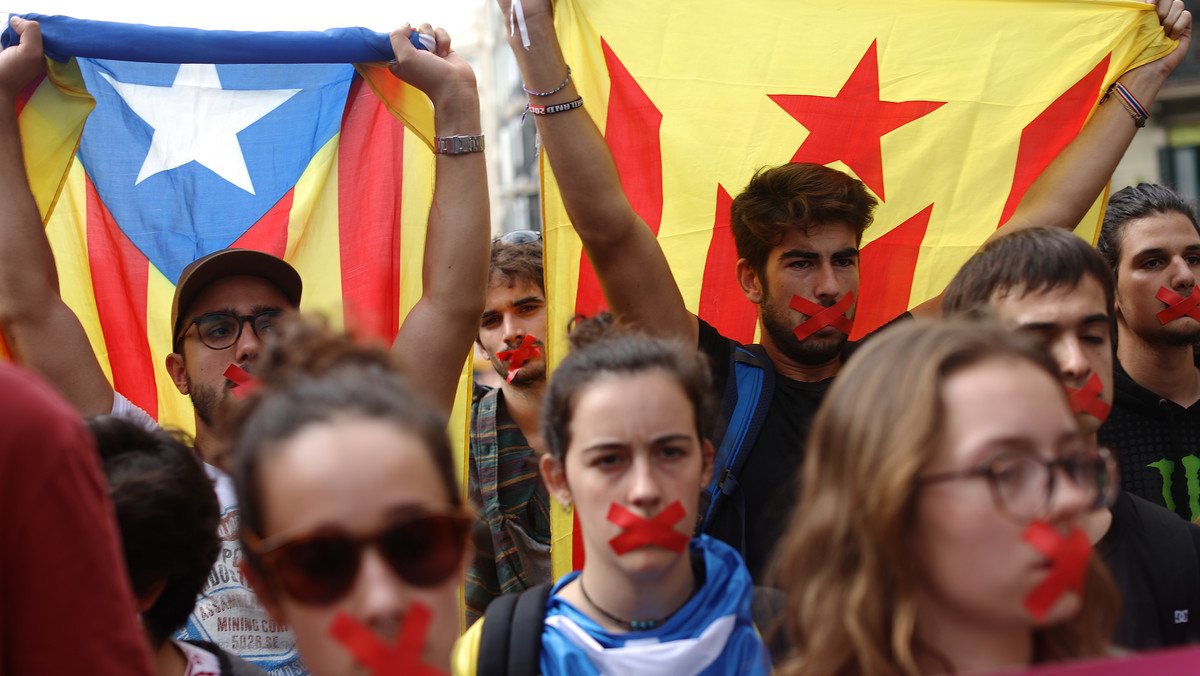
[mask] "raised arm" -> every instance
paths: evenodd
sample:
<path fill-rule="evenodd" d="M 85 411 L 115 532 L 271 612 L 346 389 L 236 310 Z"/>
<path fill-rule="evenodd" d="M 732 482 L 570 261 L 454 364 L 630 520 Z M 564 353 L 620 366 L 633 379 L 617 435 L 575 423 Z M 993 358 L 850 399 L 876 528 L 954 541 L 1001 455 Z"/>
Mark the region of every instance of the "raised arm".
<path fill-rule="evenodd" d="M 19 44 L 0 51 L 0 326 L 14 359 L 41 374 L 84 416 L 111 412 L 114 392 L 100 367 L 79 319 L 60 297 L 55 263 L 39 212 L 26 177 L 15 106 L 18 94 L 44 67 L 40 29 L 37 23 L 13 17 L 10 23 L 22 38 Z"/>
<path fill-rule="evenodd" d="M 1072 142 L 1055 158 L 1030 187 L 1013 216 L 993 237 L 1024 227 L 1043 226 L 1073 229 L 1084 216 L 1107 184 L 1138 129 L 1129 113 L 1114 94 L 1101 105 Z M 1166 37 L 1179 40 L 1178 48 L 1162 58 L 1129 71 L 1119 77 L 1119 81 L 1146 109 L 1150 108 L 1167 77 L 1183 59 L 1189 47 L 1192 30 L 1192 18 L 1181 0 L 1156 0 L 1156 11 Z"/>
<path fill-rule="evenodd" d="M 423 294 L 401 325 L 392 348 L 407 373 L 432 403 L 447 413 L 453 405 L 458 379 L 478 331 L 486 292 L 490 226 L 485 161 L 481 151 L 453 155 L 437 154 L 435 162 L 435 189 L 428 219 L 422 272 Z M 481 133 L 479 101 L 475 76 L 467 62 L 450 49 L 450 38 L 443 29 L 434 30 L 426 23 L 420 32 L 434 35 L 437 44 L 432 52 L 417 50 L 407 41 L 411 30 L 408 26 L 392 33 L 391 41 L 397 57 L 391 72 L 427 94 L 435 106 L 435 130 L 438 137 L 477 135 Z"/>
<path fill-rule="evenodd" d="M 1037 178 L 1026 193 L 1012 217 L 989 237 L 988 241 L 1020 229 L 1039 226 L 1072 229 L 1076 227 L 1105 187 L 1138 129 L 1131 115 L 1114 94 L 1099 107 L 1080 132 Z M 1187 54 L 1192 30 L 1192 18 L 1181 0 L 1157 0 L 1156 11 L 1166 36 L 1180 41 L 1177 48 L 1162 58 L 1129 71 L 1118 79 L 1146 109 L 1150 108 L 1167 77 Z M 936 317 L 941 315 L 942 294 L 912 308 L 912 315 L 922 317 Z"/>
<path fill-rule="evenodd" d="M 553 114 L 528 116 L 535 121 L 569 217 L 598 276 L 610 309 L 625 321 L 656 334 L 694 342 L 697 338 L 697 319 L 688 312 L 663 253 L 651 230 L 632 208 L 623 191 L 613 158 L 599 130 L 583 107 Z M 565 86 L 545 96 L 530 95 L 532 106 L 551 106 L 570 102 L 580 97 L 571 78 L 566 78 L 567 68 L 555 33 L 550 0 L 521 0 L 530 44 L 526 50 L 519 31 L 509 37 L 528 92 L 551 92 L 566 80 Z M 510 11 L 509 0 L 498 0 L 505 17 Z"/>

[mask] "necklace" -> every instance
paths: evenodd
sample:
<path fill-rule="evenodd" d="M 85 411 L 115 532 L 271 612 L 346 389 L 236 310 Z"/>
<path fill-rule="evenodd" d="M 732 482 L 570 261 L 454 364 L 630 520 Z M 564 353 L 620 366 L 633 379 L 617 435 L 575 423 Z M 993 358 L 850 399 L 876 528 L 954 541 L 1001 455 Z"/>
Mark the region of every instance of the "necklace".
<path fill-rule="evenodd" d="M 590 598 L 583 584 L 582 576 L 579 577 L 579 587 L 581 594 L 586 602 L 593 608 L 610 621 L 628 631 L 634 632 L 651 630 L 657 627 L 667 620 L 673 615 L 675 611 L 661 618 L 652 620 L 625 620 L 610 613 L 601 607 Z"/>

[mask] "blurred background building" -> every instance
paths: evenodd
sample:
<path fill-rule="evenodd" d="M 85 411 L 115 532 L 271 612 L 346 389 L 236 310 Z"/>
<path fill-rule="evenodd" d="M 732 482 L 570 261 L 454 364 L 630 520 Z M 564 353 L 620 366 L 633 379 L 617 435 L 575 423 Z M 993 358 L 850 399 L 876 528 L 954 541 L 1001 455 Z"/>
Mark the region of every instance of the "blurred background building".
<path fill-rule="evenodd" d="M 1139 131 L 1113 176 L 1112 190 L 1143 182 L 1163 183 L 1173 187 L 1184 196 L 1192 200 L 1200 199 L 1200 47 L 1194 41 L 1187 56 L 1168 79 L 1151 111 L 1151 117 L 1146 127 Z M 1200 0 L 1184 0 L 1194 19 L 1200 17 Z"/>

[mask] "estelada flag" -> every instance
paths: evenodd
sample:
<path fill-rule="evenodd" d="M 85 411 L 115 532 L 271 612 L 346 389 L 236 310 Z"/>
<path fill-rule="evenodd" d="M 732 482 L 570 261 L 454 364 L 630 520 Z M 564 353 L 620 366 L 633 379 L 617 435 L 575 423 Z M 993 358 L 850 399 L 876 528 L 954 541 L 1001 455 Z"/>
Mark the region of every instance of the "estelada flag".
<path fill-rule="evenodd" d="M 422 93 L 393 77 L 382 62 L 393 57 L 388 35 L 355 28 L 315 32 L 256 33 L 151 27 L 26 14 L 41 24 L 49 72 L 24 91 L 17 105 L 27 172 L 53 248 L 64 299 L 79 317 L 114 388 L 165 425 L 194 430 L 191 402 L 177 392 L 162 365 L 171 348 L 169 311 L 177 277 L 187 263 L 210 252 L 231 246 L 264 250 L 292 262 L 304 281 L 303 308 L 390 343 L 402 318 L 421 296 L 421 257 L 433 186 L 433 106 Z M 454 427 L 460 439 L 465 419 Z M 10 27 L 4 44 L 16 39 Z"/>
<path fill-rule="evenodd" d="M 633 207 L 659 239 L 688 308 L 732 338 L 748 343 L 755 338 L 755 309 L 742 295 L 733 275 L 737 257 L 729 230 L 729 205 L 756 170 L 798 160 L 829 165 L 859 178 L 880 201 L 874 223 L 864 234 L 856 338 L 938 293 L 983 240 L 1010 217 L 1031 182 L 1079 131 L 1111 83 L 1126 71 L 1171 51 L 1151 5 L 1123 0 L 858 0 L 854 2 L 755 1 L 732 4 L 710 0 L 647 3 L 630 0 L 560 0 L 554 5 L 557 34 L 587 110 L 604 134 Z M 592 314 L 603 306 L 602 295 L 564 211 L 552 172 L 541 158 L 550 327 L 563 327 L 575 313 Z M 569 517 L 559 510 L 554 518 L 555 573 L 566 572 L 575 563 Z M 1102 213 L 1100 199 L 1076 232 L 1093 242 Z M 548 349 L 556 360 L 566 351 L 562 331 L 551 330 Z"/>

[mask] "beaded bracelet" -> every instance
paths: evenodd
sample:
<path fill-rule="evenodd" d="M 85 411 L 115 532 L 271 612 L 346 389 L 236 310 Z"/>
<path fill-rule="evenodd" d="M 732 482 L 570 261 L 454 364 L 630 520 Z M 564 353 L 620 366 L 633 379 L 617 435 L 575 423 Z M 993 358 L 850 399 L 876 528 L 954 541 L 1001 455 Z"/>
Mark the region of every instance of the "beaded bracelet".
<path fill-rule="evenodd" d="M 533 92 L 522 84 L 522 88 L 527 95 L 542 97 L 551 95 L 563 89 L 571 80 L 571 70 L 569 66 L 567 66 L 566 76 L 560 85 L 546 92 Z"/>

